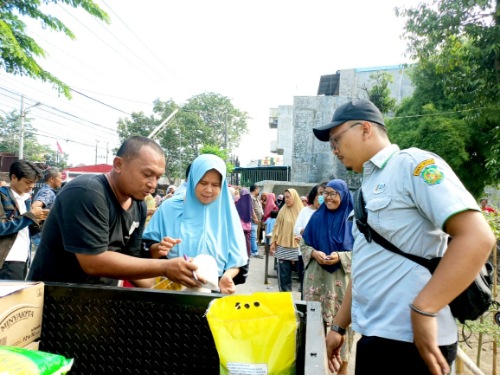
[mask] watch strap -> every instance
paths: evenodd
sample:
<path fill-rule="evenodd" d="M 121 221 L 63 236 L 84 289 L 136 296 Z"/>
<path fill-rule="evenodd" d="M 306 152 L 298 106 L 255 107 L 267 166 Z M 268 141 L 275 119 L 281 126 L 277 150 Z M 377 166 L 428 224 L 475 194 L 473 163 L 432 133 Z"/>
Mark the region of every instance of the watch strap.
<path fill-rule="evenodd" d="M 342 336 L 346 334 L 346 329 L 339 326 L 340 325 L 332 324 L 330 329 L 333 331 L 337 332 Z"/>

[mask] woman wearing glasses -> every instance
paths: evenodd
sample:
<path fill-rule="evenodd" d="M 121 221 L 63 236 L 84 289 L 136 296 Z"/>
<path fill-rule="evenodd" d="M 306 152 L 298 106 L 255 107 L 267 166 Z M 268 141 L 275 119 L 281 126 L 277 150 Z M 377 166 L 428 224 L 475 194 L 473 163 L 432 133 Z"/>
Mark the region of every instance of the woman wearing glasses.
<path fill-rule="evenodd" d="M 322 305 L 323 321 L 329 326 L 340 307 L 342 303 L 346 289 L 350 280 L 351 264 L 351 257 L 354 240 L 351 232 L 352 222 L 348 220 L 349 213 L 353 210 L 353 199 L 344 180 L 336 179 L 328 183 L 323 192 L 324 202 L 311 217 L 303 233 L 301 250 L 305 266 L 303 293 L 305 301 L 319 301 Z M 352 332 L 349 328 L 345 344 L 341 351 L 343 364 L 337 374 L 347 374 L 347 365 L 353 341 Z"/>

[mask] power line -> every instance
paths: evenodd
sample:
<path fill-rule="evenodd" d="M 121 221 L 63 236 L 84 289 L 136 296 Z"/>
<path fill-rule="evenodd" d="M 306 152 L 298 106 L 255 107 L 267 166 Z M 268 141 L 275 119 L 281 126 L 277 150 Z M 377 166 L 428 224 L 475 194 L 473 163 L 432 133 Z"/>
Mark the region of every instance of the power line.
<path fill-rule="evenodd" d="M 116 99 L 133 103 L 144 104 L 149 105 L 153 104 L 150 102 L 145 102 L 137 100 L 120 97 L 113 95 L 100 92 L 98 92 L 86 89 L 76 88 L 79 90 L 100 95 L 105 96 Z"/>
<path fill-rule="evenodd" d="M 98 103 L 105 106 L 113 109 L 129 116 L 131 116 L 131 114 L 115 107 L 111 105 L 105 103 L 97 99 L 91 97 L 74 89 L 70 88 L 71 91 L 76 93 L 80 95 Z"/>
<path fill-rule="evenodd" d="M 68 138 L 62 137 L 59 135 L 55 135 L 55 134 L 42 131 L 37 131 L 39 132 L 33 132 L 36 134 L 43 137 L 69 142 L 77 144 L 84 146 L 90 147 L 94 149 L 96 148 L 96 144 L 91 144 L 85 143 Z M 106 151 L 109 149 L 106 147 L 102 147 L 97 145 L 97 149 L 104 151 Z"/>
<path fill-rule="evenodd" d="M 117 50 L 110 44 L 105 41 L 97 34 L 78 19 L 74 16 L 66 9 L 60 4 L 58 4 L 61 9 L 93 35 L 104 44 L 121 57 L 128 63 L 138 70 L 139 71 L 141 71 L 147 75 L 151 74 L 150 73 L 146 71 L 143 70 L 128 59 L 121 53 Z M 150 78 L 155 78 L 151 76 L 150 76 Z"/>
<path fill-rule="evenodd" d="M 144 41 L 129 27 L 127 23 L 123 21 L 113 9 L 103 0 L 102 1 L 103 3 L 116 18 L 126 27 L 129 31 L 151 54 L 153 56 L 175 77 L 186 87 L 189 88 L 189 85 L 185 82 L 174 72 L 173 72 L 171 68 L 167 66 L 161 58 L 156 55 L 154 51 L 150 49 Z"/>
<path fill-rule="evenodd" d="M 96 102 L 104 106 L 108 107 L 112 109 L 130 116 L 131 114 L 113 106 L 109 104 L 103 102 L 88 95 L 82 93 L 78 91 L 71 88 L 70 89 L 70 90 L 86 98 Z M 32 90 L 37 91 L 41 93 L 46 96 L 48 94 L 40 90 L 34 89 Z M 23 83 L 23 82 L 19 82 L 25 86 L 29 87 L 29 86 Z M 21 95 L 20 93 L 16 92 L 16 94 Z M 11 82 L 3 80 L 6 82 Z M 32 89 L 31 86 L 30 89 Z M 0 79 L 2 78 L 1 76 Z"/>
<path fill-rule="evenodd" d="M 116 131 L 116 129 L 107 127 L 101 124 L 96 123 L 65 111 L 59 109 L 55 107 L 41 103 L 41 102 L 25 96 L 25 98 L 26 98 L 33 101 L 34 102 L 40 102 L 43 106 L 48 108 L 52 110 L 66 115 L 71 117 L 88 123 L 98 127 L 112 132 Z M 1 87 L 0 86 L 0 90 L 3 90 L 8 92 L 12 94 L 21 96 L 21 94 L 17 92 Z M 4 94 L 3 95 L 8 97 L 12 99 L 16 99 L 8 95 Z"/>
<path fill-rule="evenodd" d="M 84 125 L 83 123 L 75 121 L 76 120 L 66 118 L 66 117 L 56 114 L 46 110 L 43 108 L 39 108 L 40 110 L 45 112 L 49 114 L 49 115 L 58 116 L 62 118 L 63 119 L 74 122 L 78 124 Z M 107 134 L 111 134 L 115 135 L 117 133 L 111 129 L 105 128 L 103 129 L 108 130 Z M 42 117 L 44 116 L 37 115 L 37 116 L 48 121 L 54 121 L 54 120 Z M 88 129 L 81 129 L 82 132 L 88 132 Z M 67 124 L 60 124 L 63 125 L 67 128 Z M 80 129 L 70 129 L 72 130 L 76 130 L 80 131 Z M 91 123 L 90 123 L 90 125 L 95 125 Z"/>
<path fill-rule="evenodd" d="M 487 107 L 478 107 L 474 108 L 461 110 L 451 111 L 434 113 L 426 114 L 415 115 L 401 116 L 392 117 L 391 119 L 401 119 L 410 118 L 423 117 L 442 116 L 440 115 L 454 114 L 479 110 L 489 108 Z"/>
<path fill-rule="evenodd" d="M 31 34 L 37 38 L 42 40 L 53 47 L 69 57 L 78 63 L 92 71 L 102 77 L 109 78 L 109 76 L 105 75 L 102 71 L 98 70 L 91 66 L 85 63 L 85 62 L 70 54 L 65 50 L 60 48 L 56 45 L 46 39 L 42 36 L 38 34 L 33 32 L 30 29 L 30 34 Z M 57 60 L 51 59 L 52 61 L 56 61 L 57 63 Z M 63 66 L 65 65 L 61 64 L 59 64 Z M 89 78 L 84 77 L 87 79 Z"/>
<path fill-rule="evenodd" d="M 168 83 L 169 81 L 163 74 L 161 71 L 152 66 L 145 60 L 139 55 L 131 49 L 114 34 L 110 29 L 110 28 L 105 26 L 102 22 L 98 22 L 101 28 L 102 28 L 109 34 L 120 44 L 138 60 L 143 64 L 148 67 L 162 78 Z"/>

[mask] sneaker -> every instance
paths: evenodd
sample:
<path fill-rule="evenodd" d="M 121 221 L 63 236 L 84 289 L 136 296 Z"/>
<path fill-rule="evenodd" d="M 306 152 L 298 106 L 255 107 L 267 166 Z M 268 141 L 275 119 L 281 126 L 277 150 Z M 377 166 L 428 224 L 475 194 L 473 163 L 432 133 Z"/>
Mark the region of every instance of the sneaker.
<path fill-rule="evenodd" d="M 263 255 L 261 255 L 257 253 L 256 254 L 252 254 L 252 257 L 255 258 L 263 259 L 264 258 Z"/>

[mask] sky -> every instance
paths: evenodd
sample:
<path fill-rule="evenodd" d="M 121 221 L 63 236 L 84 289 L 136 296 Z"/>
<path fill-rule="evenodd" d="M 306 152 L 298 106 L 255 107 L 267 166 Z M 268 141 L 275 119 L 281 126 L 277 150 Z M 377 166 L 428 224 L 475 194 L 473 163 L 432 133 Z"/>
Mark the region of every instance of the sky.
<path fill-rule="evenodd" d="M 78 92 L 69 101 L 49 83 L 12 75 L 0 69 L 0 116 L 19 108 L 22 94 L 27 115 L 37 132 L 40 143 L 47 144 L 55 151 L 57 141 L 72 164 L 112 163 L 113 150 L 120 145 L 116 131 L 118 119 L 129 118 L 132 112 L 143 112 L 151 116 L 154 99 L 165 101 L 171 99 L 180 104 L 201 93 L 214 92 L 228 97 L 236 108 L 249 113 L 248 132 L 242 136 L 240 147 L 231 153 L 238 155 L 243 167 L 253 160 L 270 156 L 270 141 L 277 138 L 275 129 L 269 129 L 269 109 L 293 103 L 293 96 L 316 96 L 320 75 L 332 74 L 341 69 L 395 65 L 409 61 L 405 55 L 406 43 L 402 38 L 404 19 L 395 17 L 394 7 L 414 6 L 419 0 L 352 0 L 348 1 L 324 0 L 297 1 L 293 0 L 254 1 L 240 0 L 190 0 L 176 1 L 154 0 L 94 0 L 112 18 L 109 25 L 96 20 L 82 10 L 60 5 L 49 4 L 42 9 L 60 19 L 77 35 L 74 41 L 63 34 L 42 28 L 38 23 L 26 20 L 28 32 L 46 51 L 46 58 L 38 61 L 42 66 Z"/>

